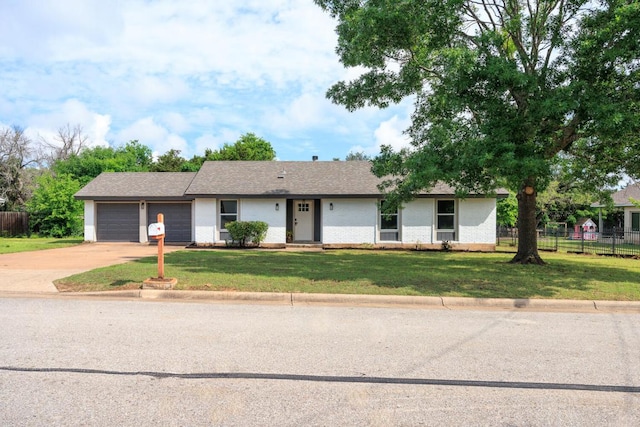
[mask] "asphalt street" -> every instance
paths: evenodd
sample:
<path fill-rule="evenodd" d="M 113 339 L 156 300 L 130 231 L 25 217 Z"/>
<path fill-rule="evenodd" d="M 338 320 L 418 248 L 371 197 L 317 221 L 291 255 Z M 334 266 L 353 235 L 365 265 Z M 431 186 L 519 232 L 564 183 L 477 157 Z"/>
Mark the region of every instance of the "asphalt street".
<path fill-rule="evenodd" d="M 50 425 L 222 425 L 227 426 L 288 425 L 583 425 L 640 425 L 640 315 L 636 313 L 570 313 L 511 310 L 487 311 L 416 308 L 393 308 L 272 305 L 174 301 L 43 298 L 17 298 L 6 296 L 0 298 L 0 425 Z"/>

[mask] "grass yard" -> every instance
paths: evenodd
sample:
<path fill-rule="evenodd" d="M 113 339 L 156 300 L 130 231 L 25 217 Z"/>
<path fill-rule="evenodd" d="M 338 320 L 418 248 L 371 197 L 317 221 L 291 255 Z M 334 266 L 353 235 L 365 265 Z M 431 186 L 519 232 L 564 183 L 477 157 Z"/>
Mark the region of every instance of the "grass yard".
<path fill-rule="evenodd" d="M 14 238 L 10 238 L 0 237 L 0 254 L 31 251 L 47 249 L 52 249 L 72 246 L 80 244 L 83 242 L 83 238 L 67 238 L 63 239 L 55 238 L 26 237 Z"/>
<path fill-rule="evenodd" d="M 175 289 L 192 290 L 329 293 L 443 296 L 454 296 L 484 298 L 533 298 L 640 301 L 640 260 L 558 253 L 541 253 L 549 264 L 545 266 L 525 266 L 507 264 L 513 255 L 508 253 L 478 253 L 348 250 L 335 250 L 319 252 L 295 252 L 251 250 L 187 250 L 166 254 L 165 259 L 165 276 L 179 279 Z M 144 279 L 157 275 L 157 258 L 152 257 L 133 262 L 95 270 L 55 281 L 59 291 L 97 291 L 139 288 Z"/>

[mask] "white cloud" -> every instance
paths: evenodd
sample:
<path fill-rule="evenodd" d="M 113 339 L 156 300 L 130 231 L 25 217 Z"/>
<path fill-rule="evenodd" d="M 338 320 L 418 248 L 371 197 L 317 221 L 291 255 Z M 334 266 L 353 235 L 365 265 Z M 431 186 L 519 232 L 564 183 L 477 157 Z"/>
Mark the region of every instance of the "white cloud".
<path fill-rule="evenodd" d="M 138 104 L 147 106 L 157 104 L 167 103 L 185 98 L 189 91 L 188 85 L 180 78 L 172 76 L 137 76 L 129 81 L 128 95 Z"/>
<path fill-rule="evenodd" d="M 105 70 L 114 76 L 126 73 L 131 75 L 165 73 L 180 75 L 219 73 L 220 81 L 241 85 L 274 84 L 281 86 L 292 80 L 327 80 L 327 70 L 342 70 L 333 51 L 336 39 L 331 18 L 312 2 L 301 2 L 297 0 L 240 0 L 229 2 L 157 0 L 152 2 L 141 0 L 110 2 L 95 0 L 69 0 L 54 2 L 32 0 L 10 1 L 0 4 L 0 46 L 0 56 L 20 57 L 24 59 L 62 62 L 116 63 L 122 65 Z"/>
<path fill-rule="evenodd" d="M 277 107 L 265 113 L 264 122 L 272 131 L 281 135 L 291 135 L 302 130 L 322 126 L 327 126 L 333 117 L 329 112 L 332 106 L 324 97 L 318 94 L 302 94 L 290 102 L 284 109 L 277 110 Z"/>
<path fill-rule="evenodd" d="M 396 151 L 410 146 L 410 140 L 408 136 L 403 133 L 410 125 L 411 121 L 409 115 L 402 117 L 397 114 L 387 120 L 380 122 L 378 126 L 373 133 L 374 134 L 373 143 L 368 145 L 362 143 L 351 146 L 348 152 L 362 152 L 370 156 L 374 156 L 380 153 L 380 149 L 382 145 L 389 145 Z"/>
<path fill-rule="evenodd" d="M 155 122 L 153 118 L 149 117 L 138 120 L 118 133 L 118 140 L 124 143 L 133 140 L 137 140 L 142 144 L 150 148 L 155 156 L 162 155 L 171 149 L 180 150 L 182 156 L 189 156 L 188 149 L 185 139 L 175 133 L 171 133 L 168 129 Z"/>
<path fill-rule="evenodd" d="M 410 123 L 409 118 L 399 118 L 396 114 L 390 119 L 382 122 L 374 132 L 376 147 L 379 148 L 383 145 L 390 145 L 395 150 L 399 150 L 410 146 L 410 138 L 402 132 L 409 127 Z"/>
<path fill-rule="evenodd" d="M 191 127 L 189 123 L 185 117 L 181 114 L 177 112 L 168 112 L 161 115 L 160 119 L 161 123 L 165 125 L 171 132 L 180 133 L 188 131 Z"/>
<path fill-rule="evenodd" d="M 215 135 L 210 133 L 199 136 L 195 140 L 195 154 L 203 155 L 206 149 L 216 150 L 220 148 L 225 144 L 234 144 L 239 138 L 241 134 L 232 129 L 225 128 L 219 130 Z"/>
<path fill-rule="evenodd" d="M 349 145 L 373 146 L 381 139 L 398 139 L 392 123 L 379 125 L 396 113 L 367 107 L 353 114 L 325 99 L 325 91 L 336 81 L 357 76 L 363 71 L 359 68 L 343 69 L 335 53 L 335 22 L 312 1 L 288 0 L 181 1 L 177 0 L 132 0 L 122 1 L 78 0 L 53 1 L 37 0 L 1 0 L 0 5 L 0 81 L 11 82 L 0 94 L 0 115 L 4 121 L 51 133 L 63 125 L 80 123 L 96 143 L 102 144 L 109 140 L 118 145 L 136 139 L 161 154 L 171 148 L 180 149 L 183 156 L 203 153 L 203 148 L 218 148 L 224 143 L 234 143 L 242 133 L 253 132 L 270 141 L 281 158 L 310 157 L 310 152 L 327 158 L 345 155 Z"/>
<path fill-rule="evenodd" d="M 0 56 L 17 55 L 27 59 L 68 57 L 70 52 L 84 52 L 100 44 L 109 43 L 122 25 L 119 9 L 114 3 L 97 0 L 66 0 L 62 2 L 56 2 L 37 0 L 6 0 L 0 3 Z"/>
<path fill-rule="evenodd" d="M 87 142 L 87 146 L 108 145 L 106 138 L 110 130 L 111 118 L 109 114 L 100 114 L 90 110 L 84 103 L 76 99 L 71 99 L 57 106 L 50 111 L 36 115 L 30 117 L 29 122 L 31 125 L 25 130 L 30 137 L 34 140 L 43 139 L 52 144 L 56 144 L 58 129 L 68 126 L 72 129 L 77 126 L 82 127 L 82 133 L 88 138 Z"/>
<path fill-rule="evenodd" d="M 91 131 L 93 134 L 93 141 L 98 145 L 107 146 L 108 142 L 106 138 L 110 130 L 111 121 L 111 117 L 108 115 L 97 115 L 96 113 L 94 123 Z"/>

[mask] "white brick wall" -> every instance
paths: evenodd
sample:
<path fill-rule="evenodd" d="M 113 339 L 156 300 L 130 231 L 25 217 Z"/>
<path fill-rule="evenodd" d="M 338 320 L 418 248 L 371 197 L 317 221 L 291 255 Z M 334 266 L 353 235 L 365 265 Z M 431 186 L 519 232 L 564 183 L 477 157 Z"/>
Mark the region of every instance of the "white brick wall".
<path fill-rule="evenodd" d="M 377 239 L 378 208 L 376 199 L 324 199 L 322 209 L 323 215 L 322 219 L 323 225 L 322 239 L 323 243 L 328 244 L 350 243 L 354 244 L 367 243 L 375 243 Z M 328 204 L 333 203 L 334 208 L 331 211 Z"/>
<path fill-rule="evenodd" d="M 239 216 L 239 220 L 244 221 L 265 221 L 269 226 L 264 243 L 286 243 L 286 199 L 244 199 L 240 201 Z M 276 211 L 276 202 L 280 208 Z"/>
<path fill-rule="evenodd" d="M 84 200 L 84 240 L 88 242 L 94 242 L 97 240 L 96 231 L 96 217 L 95 202 L 92 200 Z"/>
<path fill-rule="evenodd" d="M 196 243 L 205 244 L 215 243 L 215 231 L 217 220 L 217 211 L 216 207 L 217 201 L 216 199 L 205 199 L 201 198 L 195 200 L 194 205 L 193 221 L 194 227 L 194 238 Z"/>
<path fill-rule="evenodd" d="M 326 244 L 349 244 L 378 243 L 378 207 L 376 199 L 322 199 L 322 242 Z M 471 199 L 459 200 L 457 206 L 457 242 L 495 244 L 496 206 L 496 199 Z M 286 239 L 286 199 L 240 199 L 239 204 L 239 221 L 266 221 L 269 225 L 269 229 L 264 243 L 284 243 Z M 422 243 L 429 244 L 435 242 L 435 199 L 416 199 L 406 205 L 401 214 L 401 237 L 403 243 Z M 217 231 L 218 207 L 216 199 L 196 199 L 194 205 L 194 226 L 195 242 L 203 244 L 216 242 Z M 95 216 L 93 202 L 85 202 L 85 241 L 92 237 L 95 241 L 95 228 L 92 224 Z M 280 210 L 274 209 L 277 202 Z M 329 208 L 333 202 L 333 211 Z M 93 218 L 88 221 L 87 216 Z"/>
<path fill-rule="evenodd" d="M 458 241 L 461 243 L 478 243 L 495 244 L 496 240 L 496 199 L 492 198 L 469 198 L 471 199 L 460 200 L 458 204 L 458 226 L 459 234 Z"/>
<path fill-rule="evenodd" d="M 631 231 L 632 229 L 632 213 L 636 213 L 640 211 L 637 207 L 633 206 L 631 207 L 625 207 L 624 210 L 624 222 L 623 227 L 625 231 Z"/>
<path fill-rule="evenodd" d="M 138 208 L 139 216 L 139 243 L 146 243 L 149 241 L 148 234 L 147 213 L 146 208 L 147 202 L 146 204 L 144 200 L 140 200 Z M 142 209 L 142 203 L 145 203 L 145 209 Z"/>
<path fill-rule="evenodd" d="M 403 243 L 433 243 L 434 235 L 433 229 L 434 221 L 435 199 L 416 199 L 407 203 L 401 213 L 402 230 L 401 237 Z"/>

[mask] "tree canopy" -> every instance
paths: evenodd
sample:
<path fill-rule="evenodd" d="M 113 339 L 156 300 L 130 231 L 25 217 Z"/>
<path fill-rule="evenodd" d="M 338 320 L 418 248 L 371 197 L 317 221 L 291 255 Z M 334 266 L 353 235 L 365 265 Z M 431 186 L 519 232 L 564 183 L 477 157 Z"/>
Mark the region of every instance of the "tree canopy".
<path fill-rule="evenodd" d="M 216 151 L 206 150 L 205 155 L 205 160 L 246 160 L 269 161 L 276 159 L 276 153 L 271 144 L 267 141 L 259 137 L 252 133 L 245 133 L 233 144 L 224 144 L 222 148 Z"/>
<path fill-rule="evenodd" d="M 32 231 L 45 236 L 56 237 L 62 237 L 82 234 L 83 220 L 83 202 L 74 198 L 74 194 L 82 188 L 78 181 L 69 174 L 59 174 L 55 176 L 48 172 L 40 177 L 32 198 L 27 203 L 27 207 L 30 214 L 30 227 Z"/>
<path fill-rule="evenodd" d="M 365 153 L 363 152 L 349 152 L 345 158 L 345 161 L 370 161 L 371 157 Z"/>
<path fill-rule="evenodd" d="M 345 67 L 362 67 L 365 71 L 354 80 L 338 82 L 327 91 L 328 98 L 352 111 L 369 105 L 383 108 L 411 96 L 415 107 L 408 130 L 412 146 L 398 151 L 384 145 L 372 168 L 378 176 L 391 177 L 384 186 L 389 200 L 399 204 L 411 199 L 419 191 L 441 181 L 453 185 L 461 195 L 476 192 L 489 193 L 504 185 L 517 194 L 519 242 L 514 262 L 541 262 L 536 245 L 536 195 L 547 187 L 555 164 L 561 160 L 588 186 L 611 184 L 621 173 L 640 175 L 640 34 L 640 2 L 619 0 L 491 0 L 314 0 L 337 20 L 338 55 Z"/>
<path fill-rule="evenodd" d="M 88 148 L 86 147 L 78 153 L 73 153 L 65 158 L 56 159 L 51 168 L 55 175 L 68 174 L 74 179 L 78 180 L 82 186 L 83 186 L 103 172 L 140 172 L 149 171 L 153 161 L 151 149 L 135 140 L 133 140 L 122 146 L 116 148 L 99 146 Z"/>

